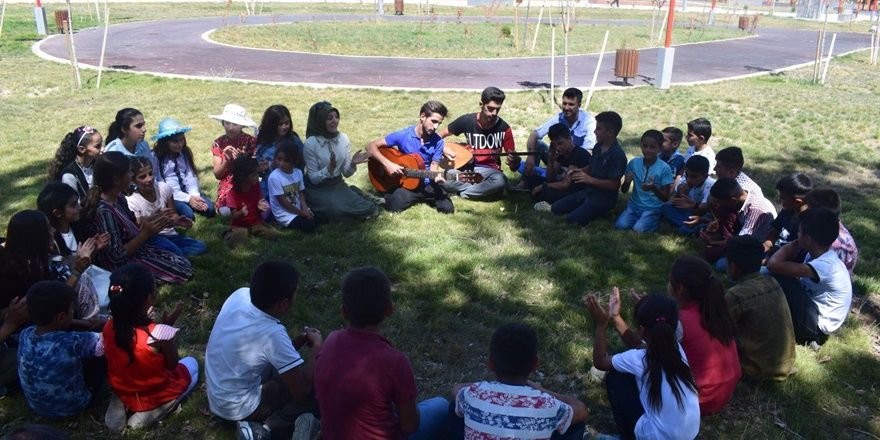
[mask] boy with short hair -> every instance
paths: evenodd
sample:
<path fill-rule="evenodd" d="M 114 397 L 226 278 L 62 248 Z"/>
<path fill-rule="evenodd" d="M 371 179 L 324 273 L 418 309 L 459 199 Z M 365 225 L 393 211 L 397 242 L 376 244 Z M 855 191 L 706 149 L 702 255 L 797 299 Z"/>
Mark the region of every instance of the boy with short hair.
<path fill-rule="evenodd" d="M 858 260 L 859 251 L 856 243 L 850 232 L 841 221 L 839 221 L 838 236 L 831 245 L 831 249 L 835 251 L 842 262 L 843 262 L 852 278 L 854 268 Z M 817 189 L 809 192 L 804 198 L 804 205 L 801 209 L 814 208 L 823 208 L 827 209 L 839 217 L 841 210 L 841 202 L 839 194 L 835 191 L 831 189 Z"/>
<path fill-rule="evenodd" d="M 706 157 L 710 163 L 711 174 L 714 175 L 715 161 L 715 151 L 707 144 L 712 134 L 712 129 L 710 121 L 704 118 L 697 118 L 687 123 L 687 139 L 689 146 L 684 156 L 686 161 L 694 155 Z"/>
<path fill-rule="evenodd" d="M 678 179 L 684 174 L 685 158 L 678 150 L 684 133 L 678 128 L 673 126 L 668 126 L 661 131 L 663 135 L 664 139 L 659 158 L 668 164 L 673 171 L 674 176 Z"/>
<path fill-rule="evenodd" d="M 731 236 L 740 235 L 753 235 L 757 237 L 765 237 L 769 231 L 776 212 L 772 204 L 760 194 L 749 192 L 743 189 L 733 178 L 725 177 L 718 179 L 710 190 L 710 204 L 715 221 L 715 228 L 707 227 L 700 232 L 700 237 L 708 247 L 704 252 L 704 257 L 711 262 L 716 262 L 716 269 L 720 271 L 726 271 L 726 260 L 723 256 L 725 243 Z M 732 216 L 718 213 L 734 213 Z"/>
<path fill-rule="evenodd" d="M 697 228 L 686 225 L 685 221 L 692 217 L 698 218 L 708 212 L 708 201 L 710 194 L 710 189 L 716 180 L 709 176 L 709 160 L 702 156 L 692 156 L 684 165 L 684 180 L 680 180 L 674 188 L 669 201 L 665 203 L 661 209 L 663 218 L 670 222 L 673 226 L 677 227 L 679 232 L 686 235 L 695 233 Z"/>
<path fill-rule="evenodd" d="M 564 197 L 552 204 L 551 211 L 557 215 L 565 215 L 568 224 L 576 223 L 584 226 L 613 209 L 616 204 L 621 181 L 626 169 L 627 158 L 617 139 L 623 124 L 622 119 L 618 113 L 610 111 L 599 113 L 596 117 L 596 131 L 597 146 L 593 149 L 590 165 L 586 170 L 576 169 L 569 172 L 572 183 L 584 184 L 586 188 Z"/>
<path fill-rule="evenodd" d="M 321 412 L 322 438 L 326 440 L 419 439 L 437 437 L 445 427 L 449 404 L 445 398 L 437 397 L 416 404 L 417 392 L 414 375 L 409 361 L 405 355 L 392 347 L 390 343 L 381 333 L 382 322 L 392 314 L 394 308 L 391 298 L 391 283 L 382 271 L 372 266 L 351 270 L 342 280 L 342 315 L 349 324 L 346 329 L 334 331 L 328 336 L 316 358 L 315 389 Z"/>
<path fill-rule="evenodd" d="M 663 134 L 656 130 L 648 130 L 642 136 L 640 144 L 643 157 L 635 158 L 628 163 L 625 178 L 620 192 L 627 193 L 634 180 L 633 193 L 625 209 L 619 216 L 615 224 L 615 229 L 631 229 L 638 233 L 654 232 L 659 226 L 662 204 L 668 200 L 674 178 L 672 170 L 666 163 L 658 158 L 663 140 Z"/>
<path fill-rule="evenodd" d="M 839 234 L 839 220 L 835 214 L 825 208 L 810 208 L 800 214 L 800 230 L 798 240 L 784 246 L 771 256 L 767 265 L 769 271 L 777 278 L 785 293 L 792 316 L 796 342 L 822 345 L 830 335 L 842 326 L 850 309 L 852 298 L 852 285 L 847 268 L 830 247 Z M 790 261 L 803 250 L 808 254 L 802 262 Z"/>
<path fill-rule="evenodd" d="M 21 332 L 18 351 L 18 372 L 23 393 L 32 411 L 39 416 L 54 418 L 73 416 L 87 408 L 102 385 L 106 370 L 103 341 L 99 333 L 71 331 L 67 330 L 73 317 L 73 304 L 76 293 L 73 288 L 60 281 L 42 281 L 33 285 L 28 291 L 26 298 L 29 315 L 34 324 Z"/>
<path fill-rule="evenodd" d="M 763 241 L 764 252 L 769 256 L 779 248 L 797 239 L 798 235 L 798 214 L 805 209 L 804 197 L 813 189 L 811 179 L 806 175 L 799 172 L 786 176 L 777 181 L 776 186 L 781 207 L 779 214 L 773 222 L 770 231 Z"/>
<path fill-rule="evenodd" d="M 730 239 L 727 244 L 726 253 L 728 262 L 727 274 L 736 284 L 729 288 L 725 294 L 728 311 L 735 327 L 736 341 L 743 373 L 755 379 L 780 381 L 785 379 L 791 374 L 795 359 L 795 337 L 789 308 L 784 292 L 775 279 L 760 273 L 764 253 L 760 240 L 752 236 L 738 236 Z"/>
<path fill-rule="evenodd" d="M 730 146 L 719 151 L 715 156 L 715 162 L 714 173 L 718 178 L 727 177 L 734 178 L 743 189 L 749 192 L 763 195 L 763 192 L 759 185 L 755 182 L 742 171 L 744 164 L 744 157 L 741 148 L 734 146 Z"/>
<path fill-rule="evenodd" d="M 454 413 L 450 426 L 450 439 L 538 439 L 579 440 L 583 437 L 587 412 L 585 404 L 573 397 L 552 392 L 527 379 L 538 367 L 538 339 L 534 329 L 523 323 L 508 323 L 495 330 L 490 343 L 488 367 L 495 375 L 497 380 L 455 385 L 452 392 L 455 396 Z"/>
<path fill-rule="evenodd" d="M 585 189 L 586 185 L 582 183 L 573 183 L 568 171 L 579 169 L 584 169 L 590 165 L 590 155 L 585 149 L 576 147 L 573 142 L 570 131 L 566 125 L 560 123 L 551 126 L 548 132 L 551 144 L 548 148 L 546 178 L 542 178 L 538 173 L 522 177 L 531 190 L 532 195 L 538 202 L 535 206 L 537 210 L 550 210 L 550 204 L 569 194 Z"/>
<path fill-rule="evenodd" d="M 223 419 L 236 422 L 238 440 L 289 439 L 298 415 L 312 411 L 316 407 L 312 394 L 314 363 L 312 358 L 307 363 L 297 350 L 306 345 L 311 347 L 310 358 L 321 348 L 322 338 L 319 330 L 308 327 L 292 341 L 280 319 L 293 307 L 300 276 L 296 268 L 285 262 L 269 261 L 258 265 L 252 276 L 250 286 L 238 289 L 226 299 L 211 331 L 205 353 L 205 370 L 208 401 L 211 412 Z"/>

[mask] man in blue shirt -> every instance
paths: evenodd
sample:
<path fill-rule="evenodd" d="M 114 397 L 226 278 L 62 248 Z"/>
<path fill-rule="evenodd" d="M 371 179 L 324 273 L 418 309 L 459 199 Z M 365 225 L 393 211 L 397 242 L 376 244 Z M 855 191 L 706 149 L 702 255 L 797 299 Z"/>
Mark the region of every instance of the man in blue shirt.
<path fill-rule="evenodd" d="M 527 142 L 527 150 L 531 153 L 538 153 L 528 155 L 524 163 L 519 156 L 509 156 L 508 163 L 512 171 L 516 171 L 526 176 L 543 173 L 543 169 L 536 167 L 542 159 L 546 164 L 546 157 L 549 147 L 542 139 L 547 136 L 551 127 L 556 124 L 564 124 L 568 127 L 574 146 L 591 152 L 597 141 L 594 133 L 596 122 L 590 113 L 580 108 L 583 96 L 581 90 L 574 88 L 569 88 L 564 91 L 562 98 L 561 112 L 557 115 L 550 118 L 542 125 L 531 133 Z"/>
<path fill-rule="evenodd" d="M 420 154 L 427 168 L 433 171 L 439 171 L 439 163 L 443 160 L 444 140 L 437 134 L 437 130 L 447 115 L 447 108 L 439 101 L 428 101 L 421 108 L 418 123 L 387 135 L 368 144 L 366 148 L 372 159 L 381 163 L 388 175 L 402 175 L 405 168 L 381 155 L 380 148 L 395 148 L 405 154 Z M 433 203 L 438 212 L 449 214 L 454 213 L 454 205 L 442 186 L 445 181 L 442 171 L 433 178 L 426 177 L 420 186 L 415 190 L 410 190 L 400 187 L 391 192 L 383 194 L 386 209 L 391 212 L 400 212 L 419 202 Z"/>

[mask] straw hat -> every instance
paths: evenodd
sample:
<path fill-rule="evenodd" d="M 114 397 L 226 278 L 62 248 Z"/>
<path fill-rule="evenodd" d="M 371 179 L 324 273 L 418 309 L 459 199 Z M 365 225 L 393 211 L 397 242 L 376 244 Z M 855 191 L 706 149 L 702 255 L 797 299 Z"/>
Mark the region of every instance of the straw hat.
<path fill-rule="evenodd" d="M 246 111 L 242 106 L 235 104 L 228 104 L 224 107 L 222 115 L 209 115 L 211 118 L 236 124 L 247 127 L 252 127 L 256 126 L 255 122 L 248 116 Z"/>
<path fill-rule="evenodd" d="M 177 120 L 169 117 L 161 120 L 158 125 L 157 133 L 151 139 L 154 141 L 167 137 L 173 136 L 191 131 L 191 127 L 185 127 Z"/>

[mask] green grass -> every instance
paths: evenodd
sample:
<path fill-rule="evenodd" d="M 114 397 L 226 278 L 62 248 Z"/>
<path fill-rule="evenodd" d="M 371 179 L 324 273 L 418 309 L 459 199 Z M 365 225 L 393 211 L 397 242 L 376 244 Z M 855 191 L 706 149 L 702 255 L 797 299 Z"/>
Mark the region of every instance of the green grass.
<path fill-rule="evenodd" d="M 185 301 L 180 353 L 201 359 L 213 321 L 226 295 L 247 282 L 251 269 L 269 257 L 293 261 L 304 275 L 294 312 L 284 321 L 295 333 L 303 324 L 319 327 L 326 333 L 342 326 L 338 289 L 341 276 L 352 267 L 371 263 L 385 269 L 395 284 L 396 313 L 386 324 L 386 334 L 413 362 L 422 397 L 446 392 L 453 383 L 484 378 L 488 337 L 499 324 L 519 319 L 535 325 L 542 341 L 540 379 L 549 388 L 578 395 L 590 408 L 589 424 L 610 432 L 614 426 L 602 386 L 589 381 L 592 323 L 578 301 L 584 291 L 606 292 L 614 285 L 652 291 L 663 290 L 667 270 L 677 255 L 697 251 L 695 244 L 664 229 L 660 234 L 641 236 L 613 230 L 610 216 L 585 228 L 571 228 L 557 218 L 532 211 L 530 200 L 519 194 L 494 202 L 455 201 L 457 213 L 443 217 L 422 205 L 395 216 L 383 214 L 372 222 L 328 225 L 313 237 L 290 233 L 277 243 L 255 243 L 232 252 L 223 247 L 220 222 L 199 219 L 192 234 L 208 243 L 209 253 L 194 259 L 196 277 L 185 286 L 163 286 L 160 302 Z M 28 47 L 35 39 L 30 5 L 10 4 L 0 42 L 0 153 L 0 226 L 17 210 L 32 208 L 52 154 L 66 132 L 86 122 L 104 131 L 118 108 L 131 105 L 144 111 L 151 131 L 163 116 L 173 116 L 194 128 L 187 136 L 202 172 L 202 189 L 213 195 L 217 186 L 209 171 L 211 142 L 223 129 L 206 115 L 218 113 L 226 102 L 241 102 L 257 119 L 266 106 L 281 102 L 291 109 L 296 130 L 303 134 L 308 105 L 326 98 L 342 110 L 341 126 L 356 147 L 414 121 L 419 106 L 429 98 L 442 100 L 454 116 L 476 110 L 476 94 L 294 88 L 164 79 L 115 72 L 104 75 L 101 90 L 95 90 L 95 72 L 83 71 L 85 88 L 72 91 L 69 67 L 37 60 Z M 620 138 L 631 158 L 636 152 L 636 140 L 645 129 L 683 124 L 701 115 L 714 122 L 714 146 L 740 145 L 746 153 L 746 171 L 774 198 L 774 183 L 781 175 L 797 170 L 809 173 L 820 186 L 831 186 L 842 193 L 845 220 L 862 249 L 855 280 L 858 291 L 875 300 L 880 289 L 880 190 L 875 171 L 880 168 L 880 127 L 875 123 L 880 101 L 880 69 L 868 66 L 866 52 L 833 61 L 826 88 L 808 85 L 809 69 L 721 84 L 659 91 L 644 88 L 596 93 L 590 111 L 617 110 L 626 122 Z M 719 415 L 703 419 L 703 438 L 791 438 L 778 424 L 806 438 L 870 438 L 859 430 L 880 437 L 880 332 L 872 323 L 878 315 L 851 315 L 843 329 L 818 353 L 798 347 L 797 374 L 781 385 L 740 385 L 732 403 Z M 127 438 L 232 438 L 232 430 L 205 417 L 206 398 L 202 384 L 182 410 L 151 432 L 127 434 Z M 545 92 L 510 93 L 502 111 L 522 149 L 529 131 L 550 115 Z M 114 5 L 115 21 L 223 13 L 222 5 Z M 113 438 L 99 424 L 105 403 L 77 419 L 49 423 L 71 432 L 75 438 Z M 16 423 L 35 420 L 19 395 L 0 400 L 0 434 Z M 324 10 L 329 6 L 266 5 L 274 10 Z M 88 25 L 84 5 L 76 4 L 75 18 Z M 350 182 L 370 188 L 362 169 Z"/>
<path fill-rule="evenodd" d="M 260 26 L 237 26 L 222 28 L 210 36 L 218 42 L 250 47 L 350 55 L 398 56 L 441 58 L 450 56 L 450 48 L 455 48 L 454 56 L 483 57 L 508 57 L 546 55 L 551 44 L 551 33 L 549 27 L 543 25 L 536 42 L 536 53 L 530 50 L 535 27 L 530 25 L 527 45 L 522 45 L 522 37 L 516 38 L 516 32 L 523 32 L 524 28 L 514 29 L 512 24 L 493 23 L 364 21 L 351 23 L 331 22 L 326 23 L 314 22 Z M 611 31 L 607 48 L 629 47 L 634 48 L 655 46 L 658 38 L 650 39 L 650 29 L 643 26 L 581 25 L 574 25 L 569 38 L 569 54 L 591 53 L 600 51 L 605 30 Z M 680 44 L 744 36 L 741 31 L 723 28 L 709 28 L 695 29 L 675 28 L 673 40 Z M 563 39 L 559 28 L 556 38 L 557 53 L 563 53 Z"/>

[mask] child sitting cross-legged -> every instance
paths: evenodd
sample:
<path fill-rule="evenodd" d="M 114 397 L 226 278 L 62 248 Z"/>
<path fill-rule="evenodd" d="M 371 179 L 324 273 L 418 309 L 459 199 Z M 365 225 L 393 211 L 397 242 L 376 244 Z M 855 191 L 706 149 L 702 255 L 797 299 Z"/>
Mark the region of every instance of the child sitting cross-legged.
<path fill-rule="evenodd" d="M 314 218 L 314 214 L 308 206 L 306 200 L 304 178 L 302 170 L 304 166 L 301 147 L 297 146 L 292 139 L 279 140 L 275 146 L 274 169 L 268 177 L 269 200 L 272 213 L 276 221 L 285 227 L 291 229 L 296 229 L 308 233 L 313 232 L 317 226 Z"/>
<path fill-rule="evenodd" d="M 825 208 L 811 208 L 800 214 L 800 232 L 797 240 L 782 247 L 769 258 L 767 267 L 771 274 L 775 276 L 784 290 L 790 310 L 797 342 L 822 345 L 830 335 L 841 327 L 849 312 L 852 299 L 852 284 L 846 267 L 831 247 L 839 233 L 839 221 L 837 215 Z M 805 259 L 800 262 L 791 260 L 803 251 L 807 252 Z"/>
<path fill-rule="evenodd" d="M 804 200 L 806 195 L 812 190 L 812 181 L 806 174 L 796 173 L 784 177 L 777 181 L 776 187 L 781 208 L 778 215 L 771 224 L 771 229 L 764 239 L 763 246 L 766 254 L 770 255 L 781 247 L 797 239 L 799 230 L 798 221 L 798 215 L 807 208 Z"/>
<path fill-rule="evenodd" d="M 759 239 L 751 236 L 736 236 L 728 241 L 726 252 L 728 263 L 727 270 L 728 276 L 737 283 L 729 288 L 725 295 L 728 311 L 735 328 L 735 334 L 739 357 L 743 373 L 751 378 L 761 380 L 784 380 L 791 374 L 795 358 L 795 338 L 789 308 L 783 291 L 775 279 L 760 272 L 764 251 Z"/>
<path fill-rule="evenodd" d="M 456 397 L 454 406 L 455 416 L 450 418 L 450 439 L 582 439 L 585 427 L 584 422 L 588 414 L 585 404 L 574 397 L 555 393 L 544 389 L 541 385 L 527 380 L 538 367 L 538 340 L 536 332 L 528 324 L 510 323 L 497 328 L 490 342 L 488 368 L 495 374 L 496 380 L 455 385 L 453 392 Z"/>
<path fill-rule="evenodd" d="M 595 321 L 596 328 L 593 349 L 593 364 L 597 369 L 608 372 L 605 378 L 607 393 L 619 434 L 624 439 L 694 439 L 700 431 L 700 410 L 696 384 L 684 352 L 676 337 L 676 329 L 679 322 L 676 302 L 666 296 L 650 295 L 642 297 L 636 302 L 633 314 L 638 327 L 638 331 L 632 331 L 620 315 L 621 306 L 619 290 L 614 287 L 606 309 L 593 294 L 585 298 L 585 304 Z M 607 327 L 612 324 L 629 349 L 613 355 L 608 352 Z"/>
<path fill-rule="evenodd" d="M 351 270 L 342 281 L 342 315 L 348 323 L 347 328 L 332 332 L 323 343 L 316 357 L 315 372 L 315 389 L 320 408 L 323 440 L 371 439 L 436 439 L 445 427 L 448 414 L 448 400 L 438 397 L 416 402 L 418 393 L 412 368 L 406 356 L 394 348 L 381 332 L 383 320 L 391 316 L 394 308 L 391 298 L 391 284 L 387 276 L 377 268 L 366 267 Z"/>
<path fill-rule="evenodd" d="M 270 208 L 268 203 L 263 197 L 259 183 L 258 162 L 254 157 L 240 156 L 232 162 L 232 185 L 226 197 L 226 205 L 230 211 L 230 228 L 223 233 L 223 238 L 229 246 L 236 246 L 242 244 L 250 237 L 258 237 L 271 240 L 281 237 L 281 232 L 264 222 L 262 213 Z"/>
<path fill-rule="evenodd" d="M 664 141 L 663 134 L 656 130 L 648 130 L 641 137 L 641 150 L 644 157 L 632 159 L 627 165 L 625 178 L 621 187 L 621 192 L 626 193 L 634 182 L 633 194 L 629 201 L 625 210 L 621 213 L 616 222 L 615 229 L 631 229 L 638 233 L 653 232 L 658 228 L 661 216 L 663 203 L 668 200 L 674 178 L 671 168 L 663 161 L 658 159 L 659 152 Z"/>
<path fill-rule="evenodd" d="M 715 179 L 709 176 L 709 160 L 702 156 L 693 156 L 684 164 L 684 180 L 678 182 L 669 199 L 661 209 L 663 218 L 676 227 L 680 233 L 688 235 L 696 232 L 697 228 L 684 223 L 692 218 L 699 219 L 709 211 L 708 202 L 711 187 L 715 183 Z"/>
<path fill-rule="evenodd" d="M 854 268 L 858 260 L 859 251 L 856 243 L 850 231 L 844 225 L 842 221 L 839 221 L 838 236 L 831 245 L 830 249 L 834 251 L 847 268 L 852 279 Z M 816 189 L 811 191 L 804 196 L 804 204 L 801 208 L 801 213 L 809 208 L 824 208 L 830 211 L 839 217 L 842 209 L 841 200 L 839 195 L 834 189 Z"/>
<path fill-rule="evenodd" d="M 84 410 L 92 403 L 104 380 L 106 366 L 103 358 L 104 348 L 100 333 L 68 330 L 73 318 L 73 305 L 76 294 L 73 288 L 59 281 L 40 281 L 29 289 L 26 297 L 28 313 L 34 324 L 21 332 L 18 351 L 18 372 L 23 393 L 32 411 L 39 416 L 54 418 L 73 416 Z"/>

